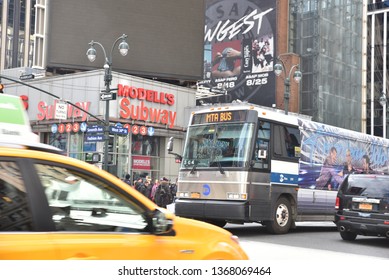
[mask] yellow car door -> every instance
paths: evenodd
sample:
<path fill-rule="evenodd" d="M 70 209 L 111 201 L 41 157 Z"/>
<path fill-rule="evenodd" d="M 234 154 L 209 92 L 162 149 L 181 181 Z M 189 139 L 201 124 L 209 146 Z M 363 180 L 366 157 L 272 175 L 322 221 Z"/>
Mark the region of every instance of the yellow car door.
<path fill-rule="evenodd" d="M 0 259 L 3 260 L 54 260 L 59 258 L 58 252 L 54 247 L 53 242 L 51 242 L 46 233 L 34 232 L 25 233 L 23 232 L 0 232 Z"/>
<path fill-rule="evenodd" d="M 41 180 L 52 216 L 52 220 L 55 226 L 55 230 L 47 234 L 59 253 L 59 259 L 177 259 L 177 251 L 174 244 L 174 231 L 171 226 L 172 222 L 163 212 L 155 208 L 155 205 L 141 194 L 130 188 L 122 182 L 109 177 L 109 179 L 73 166 L 57 165 L 53 163 L 47 164 L 42 161 L 35 164 L 38 176 Z"/>
<path fill-rule="evenodd" d="M 77 260 L 111 260 L 115 259 L 130 260 L 147 260 L 170 259 L 178 259 L 179 257 L 175 248 L 173 236 L 158 236 L 151 234 L 116 233 L 98 233 L 76 233 L 54 234 L 50 237 L 58 249 L 60 259 Z"/>

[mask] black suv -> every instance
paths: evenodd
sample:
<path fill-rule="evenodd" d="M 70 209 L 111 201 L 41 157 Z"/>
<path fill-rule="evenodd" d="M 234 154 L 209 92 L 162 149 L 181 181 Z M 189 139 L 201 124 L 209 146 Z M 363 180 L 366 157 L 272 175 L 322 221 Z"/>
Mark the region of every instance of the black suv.
<path fill-rule="evenodd" d="M 343 182 L 339 188 L 336 200 L 336 207 L 335 222 L 343 240 L 354 241 L 358 235 L 389 237 L 389 175 L 367 174 L 350 174 Z"/>

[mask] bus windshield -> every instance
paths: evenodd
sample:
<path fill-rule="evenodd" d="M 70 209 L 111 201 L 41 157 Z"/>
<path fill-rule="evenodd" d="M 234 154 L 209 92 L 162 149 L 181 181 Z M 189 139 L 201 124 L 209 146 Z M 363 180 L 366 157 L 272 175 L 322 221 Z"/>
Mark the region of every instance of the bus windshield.
<path fill-rule="evenodd" d="M 253 136 L 254 124 L 252 123 L 224 123 L 222 124 L 210 124 L 194 126 L 190 126 L 188 129 L 186 144 L 184 150 L 181 168 L 208 167 L 239 167 L 246 166 L 246 164 L 250 159 L 249 153 L 250 151 L 250 143 Z"/>

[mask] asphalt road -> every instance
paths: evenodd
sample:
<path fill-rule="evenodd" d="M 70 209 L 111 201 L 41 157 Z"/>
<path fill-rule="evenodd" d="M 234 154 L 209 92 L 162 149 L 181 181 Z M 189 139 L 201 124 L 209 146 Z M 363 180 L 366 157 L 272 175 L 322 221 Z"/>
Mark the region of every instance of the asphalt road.
<path fill-rule="evenodd" d="M 358 236 L 355 241 L 349 242 L 342 240 L 333 223 L 308 223 L 297 223 L 297 228 L 284 235 L 277 235 L 269 234 L 264 227 L 258 224 L 251 224 L 239 225 L 227 224 L 225 228 L 238 236 L 244 249 L 245 249 L 251 259 L 263 259 L 265 255 L 267 259 L 283 259 L 285 260 L 298 258 L 303 259 L 312 259 L 315 255 L 320 256 L 321 262 L 325 259 L 332 261 L 340 256 L 346 254 L 348 258 L 362 259 L 369 258 L 376 258 L 389 260 L 389 239 L 377 237 L 372 237 Z"/>

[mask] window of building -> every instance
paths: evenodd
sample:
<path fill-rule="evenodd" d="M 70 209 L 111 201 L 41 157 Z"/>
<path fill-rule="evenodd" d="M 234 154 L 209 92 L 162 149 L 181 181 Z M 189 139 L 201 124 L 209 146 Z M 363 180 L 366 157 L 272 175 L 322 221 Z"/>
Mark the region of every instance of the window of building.
<path fill-rule="evenodd" d="M 132 135 L 131 157 L 132 161 L 131 164 L 132 178 L 140 177 L 144 178 L 148 176 L 154 179 L 159 179 L 160 163 L 159 153 L 160 147 L 160 138 L 146 135 Z"/>

